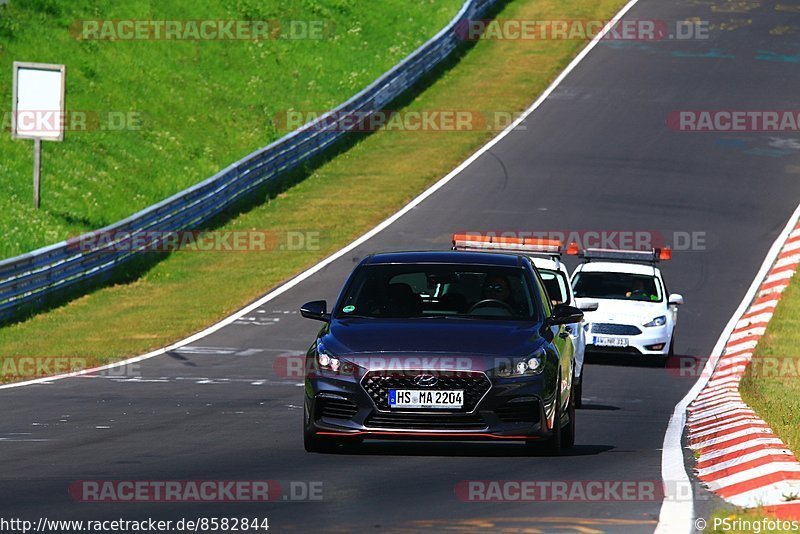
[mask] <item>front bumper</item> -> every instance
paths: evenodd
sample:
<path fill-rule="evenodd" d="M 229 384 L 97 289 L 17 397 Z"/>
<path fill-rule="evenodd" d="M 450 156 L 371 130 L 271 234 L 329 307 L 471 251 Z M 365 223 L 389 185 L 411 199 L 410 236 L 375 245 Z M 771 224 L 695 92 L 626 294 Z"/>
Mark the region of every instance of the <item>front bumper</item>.
<path fill-rule="evenodd" d="M 669 352 L 672 335 L 671 331 L 666 327 L 652 327 L 650 328 L 642 328 L 642 333 L 634 335 L 606 334 L 593 333 L 591 330 L 586 333 L 586 352 L 620 353 L 624 354 L 643 355 L 667 355 Z M 623 338 L 627 340 L 627 347 L 619 347 L 599 345 L 596 342 L 597 338 L 605 339 L 612 338 Z"/>
<path fill-rule="evenodd" d="M 521 440 L 544 439 L 550 437 L 554 410 L 555 392 L 548 393 L 543 375 L 512 379 L 490 378 L 482 373 L 491 386 L 470 407 L 466 401 L 464 410 L 431 410 L 391 409 L 381 401 L 381 397 L 372 388 L 364 386 L 364 375 L 351 379 L 334 376 L 315 376 L 305 380 L 305 413 L 306 431 L 320 436 L 385 439 Z"/>

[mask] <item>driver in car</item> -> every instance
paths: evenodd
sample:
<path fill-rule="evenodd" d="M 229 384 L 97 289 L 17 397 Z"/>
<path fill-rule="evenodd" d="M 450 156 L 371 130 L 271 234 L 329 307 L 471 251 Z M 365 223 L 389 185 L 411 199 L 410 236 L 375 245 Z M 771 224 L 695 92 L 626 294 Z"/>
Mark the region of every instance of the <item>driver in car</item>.
<path fill-rule="evenodd" d="M 638 300 L 649 300 L 650 296 L 645 288 L 645 284 L 642 280 L 637 278 L 633 282 L 633 288 L 626 292 L 625 296 L 628 298 Z"/>
<path fill-rule="evenodd" d="M 511 293 L 510 285 L 507 279 L 501 275 L 490 275 L 485 278 L 482 290 L 483 299 L 496 300 L 508 305 L 512 310 L 516 310 L 516 304 Z"/>

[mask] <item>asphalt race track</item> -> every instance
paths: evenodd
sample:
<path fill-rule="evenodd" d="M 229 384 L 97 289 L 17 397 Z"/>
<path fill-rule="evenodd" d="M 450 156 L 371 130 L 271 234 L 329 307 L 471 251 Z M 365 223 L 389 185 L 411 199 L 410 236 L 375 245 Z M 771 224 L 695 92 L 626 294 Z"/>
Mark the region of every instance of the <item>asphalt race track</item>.
<path fill-rule="evenodd" d="M 373 250 L 448 249 L 450 233 L 461 230 L 655 231 L 672 240 L 673 232 L 705 232 L 704 249 L 675 252 L 674 260 L 663 267 L 670 290 L 684 295 L 677 331 L 676 353 L 706 358 L 752 281 L 770 245 L 793 212 L 800 196 L 800 137 L 791 133 L 692 133 L 669 130 L 665 121 L 672 110 L 797 110 L 797 89 L 800 85 L 800 37 L 770 30 L 779 26 L 800 26 L 800 13 L 775 10 L 776 1 L 748 2 L 749 12 L 735 12 L 725 0 L 641 0 L 625 18 L 681 21 L 696 17 L 710 22 L 709 40 L 610 41 L 599 44 L 524 124 L 412 211 L 352 253 L 237 322 L 183 349 L 133 365 L 118 377 L 77 378 L 0 391 L 0 517 L 64 519 L 267 517 L 273 530 L 347 530 L 376 527 L 414 530 L 422 528 L 465 530 L 537 527 L 545 531 L 578 526 L 602 531 L 649 532 L 656 526 L 660 501 L 590 502 L 461 502 L 453 489 L 463 480 L 616 481 L 661 481 L 661 446 L 671 411 L 695 381 L 669 370 L 630 362 L 594 361 L 586 366 L 585 408 L 578 411 L 578 444 L 568 455 L 558 458 L 528 457 L 520 443 L 370 443 L 335 454 L 306 454 L 302 448 L 300 380 L 276 371 L 278 358 L 304 352 L 320 324 L 301 319 L 297 310 L 301 303 L 322 297 L 332 302 L 355 262 Z M 322 482 L 322 500 L 306 502 L 236 503 L 82 503 L 70 497 L 68 486 L 79 480 L 190 480 L 278 480 L 285 489 L 291 483 Z M 697 512 L 703 516 L 719 505 L 698 489 Z"/>

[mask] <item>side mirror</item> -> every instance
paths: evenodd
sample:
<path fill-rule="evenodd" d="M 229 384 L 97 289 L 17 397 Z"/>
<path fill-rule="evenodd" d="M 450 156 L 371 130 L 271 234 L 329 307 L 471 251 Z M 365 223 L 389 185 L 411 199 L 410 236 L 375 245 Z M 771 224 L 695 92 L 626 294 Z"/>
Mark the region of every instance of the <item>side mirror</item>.
<path fill-rule="evenodd" d="M 668 301 L 669 305 L 674 305 L 676 306 L 681 305 L 684 303 L 684 299 L 682 295 L 675 293 L 674 293 L 669 296 Z"/>
<path fill-rule="evenodd" d="M 581 322 L 584 316 L 582 311 L 575 307 L 567 305 L 559 305 L 554 308 L 552 314 L 546 321 L 548 326 L 557 325 L 562 325 Z"/>
<path fill-rule="evenodd" d="M 579 304 L 578 307 L 581 311 L 590 312 L 596 311 L 599 307 L 599 303 L 596 301 L 584 301 Z"/>
<path fill-rule="evenodd" d="M 327 302 L 324 300 L 314 301 L 308 302 L 301 306 L 300 311 L 301 315 L 305 318 L 328 322 L 330 321 L 331 317 L 327 312 Z"/>

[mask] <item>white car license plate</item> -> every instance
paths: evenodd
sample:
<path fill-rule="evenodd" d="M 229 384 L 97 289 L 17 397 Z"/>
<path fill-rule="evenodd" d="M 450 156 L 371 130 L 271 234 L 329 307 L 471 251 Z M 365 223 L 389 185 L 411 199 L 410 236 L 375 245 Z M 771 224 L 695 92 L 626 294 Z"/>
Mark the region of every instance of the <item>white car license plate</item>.
<path fill-rule="evenodd" d="M 463 390 L 405 390 L 389 389 L 389 406 L 392 408 L 459 408 L 463 407 Z"/>
<path fill-rule="evenodd" d="M 612 337 L 604 337 L 594 336 L 594 345 L 598 346 L 609 347 L 616 347 L 621 348 L 628 347 L 629 343 L 628 338 Z"/>

